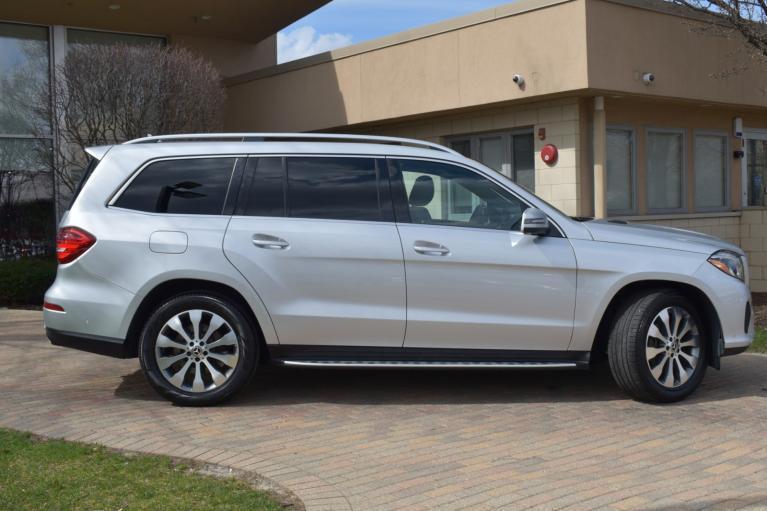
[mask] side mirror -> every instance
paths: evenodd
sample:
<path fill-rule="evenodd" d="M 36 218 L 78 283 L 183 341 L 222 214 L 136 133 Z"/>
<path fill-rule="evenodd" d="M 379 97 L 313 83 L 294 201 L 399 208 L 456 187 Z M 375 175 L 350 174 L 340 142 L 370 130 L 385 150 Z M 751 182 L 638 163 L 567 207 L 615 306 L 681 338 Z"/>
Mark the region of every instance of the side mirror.
<path fill-rule="evenodd" d="M 550 223 L 548 217 L 541 210 L 534 208 L 528 208 L 523 213 L 521 223 L 521 229 L 522 233 L 531 235 L 540 236 L 547 234 L 550 229 Z"/>

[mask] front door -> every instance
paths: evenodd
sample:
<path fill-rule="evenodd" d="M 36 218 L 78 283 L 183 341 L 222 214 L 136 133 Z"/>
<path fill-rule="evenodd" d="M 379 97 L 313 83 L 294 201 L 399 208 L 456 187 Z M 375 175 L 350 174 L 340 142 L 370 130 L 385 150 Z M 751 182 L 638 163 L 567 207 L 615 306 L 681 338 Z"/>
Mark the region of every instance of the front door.
<path fill-rule="evenodd" d="M 265 157 L 249 160 L 244 180 L 253 183 L 243 187 L 236 214 L 232 218 L 225 236 L 224 249 L 226 256 L 250 283 L 263 301 L 274 324 L 281 345 L 402 347 L 405 328 L 405 279 L 402 253 L 398 232 L 392 216 L 387 177 L 380 170 L 381 166 L 372 158 L 348 157 L 297 157 Z"/>
<path fill-rule="evenodd" d="M 392 190 L 397 208 L 397 225 L 402 240 L 407 280 L 407 325 L 405 348 L 424 348 L 532 350 L 562 351 L 568 348 L 572 334 L 576 284 L 576 263 L 573 250 L 568 240 L 555 230 L 548 236 L 539 237 L 524 235 L 519 231 L 522 213 L 528 206 L 517 197 L 483 175 L 463 167 L 434 161 L 397 159 L 391 160 Z"/>

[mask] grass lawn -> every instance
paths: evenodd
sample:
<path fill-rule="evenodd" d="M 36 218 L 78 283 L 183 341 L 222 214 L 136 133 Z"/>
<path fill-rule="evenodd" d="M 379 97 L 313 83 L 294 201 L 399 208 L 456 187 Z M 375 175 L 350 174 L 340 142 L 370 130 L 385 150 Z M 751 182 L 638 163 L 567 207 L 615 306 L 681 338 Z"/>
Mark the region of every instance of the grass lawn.
<path fill-rule="evenodd" d="M 759 327 L 757 326 L 755 330 L 755 337 L 753 342 L 748 351 L 750 352 L 763 353 L 767 353 L 767 328 Z"/>
<path fill-rule="evenodd" d="M 149 456 L 126 456 L 111 452 L 103 448 L 61 441 L 40 441 L 27 434 L 0 429 L 0 510 L 100 510 L 104 511 L 161 510 L 280 510 L 285 508 L 264 493 L 254 490 L 244 483 L 233 479 L 222 479 L 196 474 L 188 467 L 174 463 L 168 458 Z"/>

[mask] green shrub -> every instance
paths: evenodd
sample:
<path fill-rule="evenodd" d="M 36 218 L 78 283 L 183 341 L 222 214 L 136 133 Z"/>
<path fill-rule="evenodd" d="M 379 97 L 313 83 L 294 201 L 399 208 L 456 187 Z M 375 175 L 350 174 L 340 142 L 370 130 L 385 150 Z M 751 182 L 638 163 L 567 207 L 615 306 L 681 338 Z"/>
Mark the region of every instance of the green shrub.
<path fill-rule="evenodd" d="M 30 258 L 11 261 L 0 261 L 0 306 L 19 306 L 42 305 L 44 293 L 55 279 L 57 262 L 53 259 Z"/>

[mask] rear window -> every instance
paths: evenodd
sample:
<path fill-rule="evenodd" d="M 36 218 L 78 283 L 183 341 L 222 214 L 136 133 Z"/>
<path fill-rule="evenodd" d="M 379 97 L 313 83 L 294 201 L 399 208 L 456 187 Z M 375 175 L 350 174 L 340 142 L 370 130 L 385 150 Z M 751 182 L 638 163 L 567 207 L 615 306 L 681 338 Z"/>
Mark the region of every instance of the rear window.
<path fill-rule="evenodd" d="M 229 185 L 237 158 L 195 158 L 158 161 L 148 165 L 129 185 L 115 202 L 114 206 L 145 212 L 179 214 L 222 215 Z"/>

